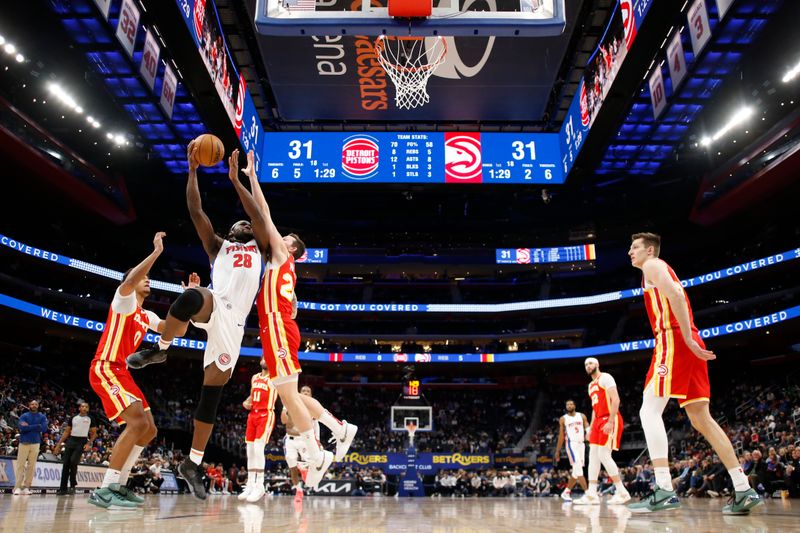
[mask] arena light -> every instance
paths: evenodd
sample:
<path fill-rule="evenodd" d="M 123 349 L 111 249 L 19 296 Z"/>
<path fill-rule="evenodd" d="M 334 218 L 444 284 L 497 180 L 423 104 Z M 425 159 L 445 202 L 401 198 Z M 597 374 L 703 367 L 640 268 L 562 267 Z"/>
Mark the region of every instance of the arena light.
<path fill-rule="evenodd" d="M 788 83 L 800 74 L 800 61 L 796 65 L 786 72 L 782 79 L 783 83 Z"/>
<path fill-rule="evenodd" d="M 10 55 L 12 55 L 16 53 L 16 47 L 11 43 L 6 43 L 4 47 L 5 52 Z"/>
<path fill-rule="evenodd" d="M 5 45 L 5 40 L 4 36 L 0 35 L 0 45 L 1 47 L 4 43 Z"/>
<path fill-rule="evenodd" d="M 15 57 L 15 60 L 20 63 L 24 62 L 25 58 L 24 57 L 21 53 L 17 53 Z"/>
<path fill-rule="evenodd" d="M 717 141 L 732 129 L 748 120 L 754 114 L 754 109 L 749 106 L 743 106 L 737 110 L 725 124 L 715 133 L 711 136 L 705 136 L 701 138 L 700 143 L 702 146 L 706 147 L 710 146 L 713 142 Z"/>

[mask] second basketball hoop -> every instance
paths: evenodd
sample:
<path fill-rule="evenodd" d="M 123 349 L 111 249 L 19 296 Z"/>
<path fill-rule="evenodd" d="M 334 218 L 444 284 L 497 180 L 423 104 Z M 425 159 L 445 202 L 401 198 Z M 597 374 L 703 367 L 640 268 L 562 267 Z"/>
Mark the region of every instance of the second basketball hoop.
<path fill-rule="evenodd" d="M 375 50 L 379 62 L 392 80 L 396 89 L 395 102 L 397 107 L 401 109 L 411 109 L 424 105 L 430 101 L 430 97 L 427 91 L 427 84 L 430 77 L 439 65 L 444 61 L 447 51 L 447 44 L 445 38 L 440 36 L 426 37 L 396 37 L 381 35 L 376 39 Z"/>

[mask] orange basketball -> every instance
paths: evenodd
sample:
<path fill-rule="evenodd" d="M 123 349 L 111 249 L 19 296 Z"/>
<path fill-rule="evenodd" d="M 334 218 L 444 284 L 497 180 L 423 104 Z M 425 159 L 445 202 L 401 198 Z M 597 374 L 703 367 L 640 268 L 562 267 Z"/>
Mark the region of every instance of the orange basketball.
<path fill-rule="evenodd" d="M 224 158 L 225 152 L 224 146 L 221 140 L 213 134 L 202 134 L 194 140 L 197 149 L 195 153 L 197 161 L 200 165 L 208 167 L 218 164 Z"/>

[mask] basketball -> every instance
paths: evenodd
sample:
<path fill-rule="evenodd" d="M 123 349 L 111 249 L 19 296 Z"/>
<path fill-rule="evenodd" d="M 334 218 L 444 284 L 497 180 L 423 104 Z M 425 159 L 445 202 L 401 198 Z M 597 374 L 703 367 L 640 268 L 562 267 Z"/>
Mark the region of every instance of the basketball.
<path fill-rule="evenodd" d="M 216 165 L 224 158 L 225 150 L 222 141 L 216 136 L 212 134 L 201 134 L 194 141 L 197 148 L 196 155 L 197 161 L 200 165 L 208 167 Z"/>

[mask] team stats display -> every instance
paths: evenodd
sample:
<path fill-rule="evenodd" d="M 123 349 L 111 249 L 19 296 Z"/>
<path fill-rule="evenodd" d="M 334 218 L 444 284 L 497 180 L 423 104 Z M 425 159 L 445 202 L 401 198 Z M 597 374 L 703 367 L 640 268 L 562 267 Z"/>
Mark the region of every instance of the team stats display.
<path fill-rule="evenodd" d="M 339 132 L 266 132 L 260 167 L 260 182 L 347 183 L 356 182 L 379 183 L 468 183 L 561 184 L 565 178 L 560 161 L 558 134 L 535 133 L 395 132 L 361 133 Z"/>
<path fill-rule="evenodd" d="M 563 247 L 537 248 L 496 249 L 496 264 L 529 264 L 552 263 L 587 261 L 591 261 L 596 259 L 595 244 L 580 245 Z"/>

